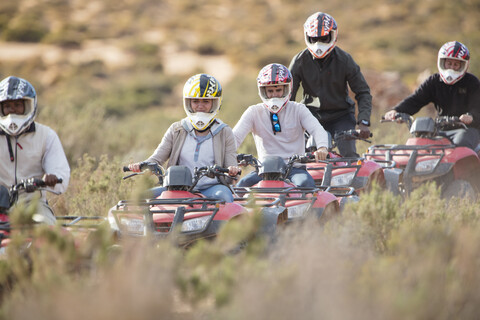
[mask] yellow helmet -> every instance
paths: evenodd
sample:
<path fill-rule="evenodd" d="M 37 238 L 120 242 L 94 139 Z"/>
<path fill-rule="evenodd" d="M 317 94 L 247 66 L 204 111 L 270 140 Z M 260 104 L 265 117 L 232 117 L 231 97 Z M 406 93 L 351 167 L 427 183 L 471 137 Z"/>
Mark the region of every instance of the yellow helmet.
<path fill-rule="evenodd" d="M 221 105 L 222 95 L 222 88 L 219 82 L 213 76 L 206 74 L 197 74 L 188 79 L 184 86 L 183 93 L 183 103 L 185 111 L 194 128 L 200 131 L 207 129 L 214 121 Z M 212 107 L 209 112 L 196 112 L 191 108 L 191 99 L 208 99 L 212 100 Z"/>

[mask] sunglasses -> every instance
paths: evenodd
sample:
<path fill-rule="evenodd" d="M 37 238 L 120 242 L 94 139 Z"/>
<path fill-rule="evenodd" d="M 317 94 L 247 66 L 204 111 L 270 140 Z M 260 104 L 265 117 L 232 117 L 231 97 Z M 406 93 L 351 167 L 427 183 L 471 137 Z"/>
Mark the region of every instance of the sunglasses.
<path fill-rule="evenodd" d="M 281 128 L 279 120 L 278 115 L 274 113 L 271 113 L 271 118 L 272 128 L 275 135 L 277 132 L 281 132 Z"/>

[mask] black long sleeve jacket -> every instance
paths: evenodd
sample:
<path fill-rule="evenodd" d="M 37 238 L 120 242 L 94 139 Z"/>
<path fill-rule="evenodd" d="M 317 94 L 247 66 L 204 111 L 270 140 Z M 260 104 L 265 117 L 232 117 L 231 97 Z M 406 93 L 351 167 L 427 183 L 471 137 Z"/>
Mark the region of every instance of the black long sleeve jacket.
<path fill-rule="evenodd" d="M 420 85 L 413 94 L 406 98 L 393 108 L 394 110 L 412 115 L 418 112 L 425 105 L 432 103 L 437 111 L 439 116 L 460 116 L 468 112 L 473 116 L 473 122 L 468 126 L 480 129 L 480 82 L 478 78 L 472 74 L 466 73 L 464 77 L 456 83 L 452 85 L 445 84 L 441 79 L 440 74 L 436 73 L 431 76 Z"/>
<path fill-rule="evenodd" d="M 298 53 L 292 60 L 289 68 L 293 77 L 293 88 L 291 100 L 295 101 L 297 92 L 301 83 L 303 90 L 303 97 L 302 101 L 321 122 L 328 122 L 339 118 L 348 113 L 355 113 L 355 103 L 349 96 L 349 91 L 348 86 L 355 94 L 355 98 L 358 104 L 358 121 L 365 120 L 369 122 L 372 108 L 372 98 L 369 87 L 359 67 L 350 55 L 338 47 L 335 47 L 329 55 L 323 59 L 314 59 L 311 53 L 306 49 Z"/>

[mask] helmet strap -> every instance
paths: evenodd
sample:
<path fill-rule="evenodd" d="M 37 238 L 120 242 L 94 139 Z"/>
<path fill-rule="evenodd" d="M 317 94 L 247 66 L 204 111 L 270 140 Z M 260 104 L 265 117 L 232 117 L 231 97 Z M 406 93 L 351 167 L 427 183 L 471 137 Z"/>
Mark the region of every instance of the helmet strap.
<path fill-rule="evenodd" d="M 10 161 L 13 162 L 14 162 L 14 158 L 13 151 L 11 143 L 10 136 L 8 135 L 6 135 L 6 139 L 8 147 L 8 149 L 10 157 Z"/>

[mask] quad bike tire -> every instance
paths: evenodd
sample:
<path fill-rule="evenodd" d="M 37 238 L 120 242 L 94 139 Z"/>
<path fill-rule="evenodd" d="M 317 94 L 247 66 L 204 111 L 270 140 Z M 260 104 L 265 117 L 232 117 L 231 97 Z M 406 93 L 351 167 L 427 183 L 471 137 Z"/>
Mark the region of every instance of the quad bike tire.
<path fill-rule="evenodd" d="M 457 179 L 450 182 L 445 188 L 442 194 L 443 198 L 448 199 L 455 197 L 460 198 L 464 198 L 475 201 L 477 198 L 477 194 L 471 183 L 465 180 Z"/>

